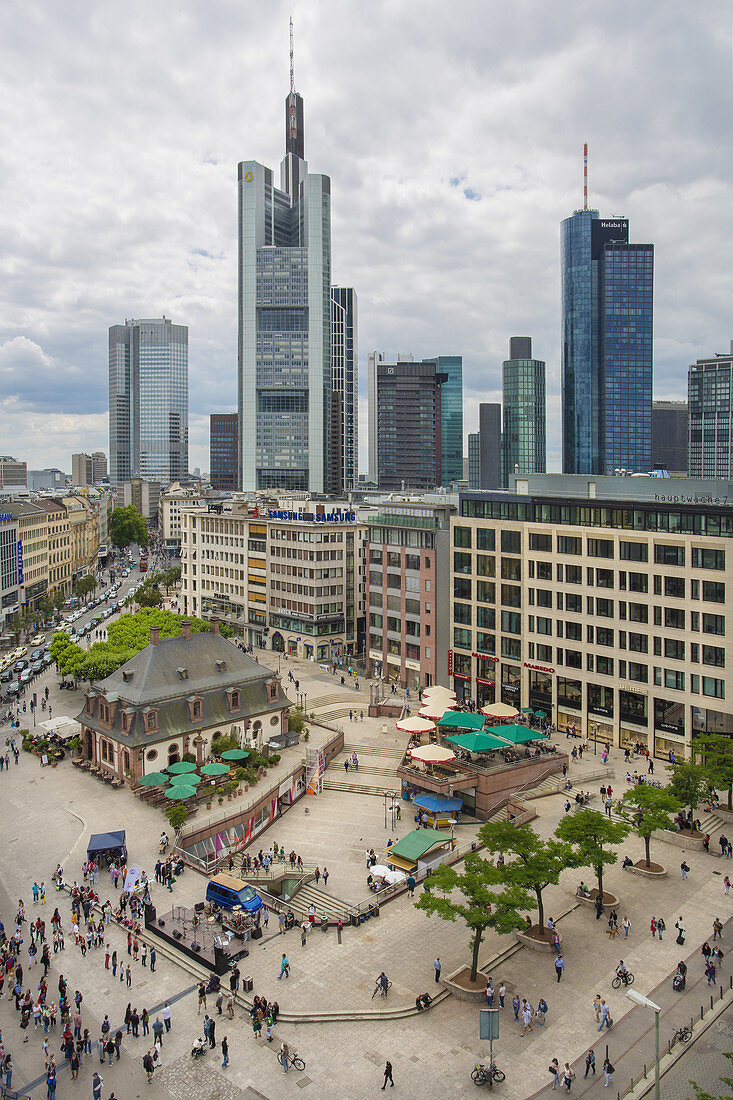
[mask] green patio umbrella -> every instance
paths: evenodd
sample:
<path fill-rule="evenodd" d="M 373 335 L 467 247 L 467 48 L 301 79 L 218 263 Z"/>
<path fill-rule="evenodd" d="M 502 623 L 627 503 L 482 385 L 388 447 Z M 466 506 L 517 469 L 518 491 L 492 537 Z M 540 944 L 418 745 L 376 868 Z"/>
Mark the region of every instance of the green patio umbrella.
<path fill-rule="evenodd" d="M 161 772 L 151 772 L 141 777 L 138 781 L 138 785 L 149 786 L 155 786 L 162 785 L 168 782 L 169 778 L 167 775 Z"/>
<path fill-rule="evenodd" d="M 195 796 L 197 792 L 195 787 L 182 784 L 176 784 L 167 788 L 165 792 L 166 796 L 169 800 L 185 800 Z"/>
<path fill-rule="evenodd" d="M 547 712 L 546 712 L 542 710 L 537 710 L 535 711 L 534 712 L 534 716 L 540 718 L 548 717 L 547 716 Z"/>
<path fill-rule="evenodd" d="M 201 774 L 209 777 L 218 776 L 228 773 L 230 769 L 227 765 L 221 763 L 213 762 L 205 765 L 201 768 Z"/>
<path fill-rule="evenodd" d="M 545 736 L 538 731 L 526 729 L 526 727 L 514 724 L 514 725 L 497 726 L 488 728 L 488 733 L 509 743 L 515 746 L 537 740 L 545 740 Z"/>
<path fill-rule="evenodd" d="M 527 714 L 533 714 L 534 712 L 532 708 L 530 707 L 524 707 L 526 708 L 522 708 L 522 713 Z"/>
<path fill-rule="evenodd" d="M 170 776 L 170 786 L 178 786 L 182 785 L 187 786 L 198 786 L 202 781 L 201 776 L 191 773 L 177 773 Z"/>
<path fill-rule="evenodd" d="M 481 753 L 506 748 L 505 743 L 489 733 L 479 731 L 466 733 L 445 737 L 445 742 L 459 747 L 474 753 Z"/>
<path fill-rule="evenodd" d="M 228 761 L 240 761 L 245 759 L 250 755 L 247 751 L 240 749 L 225 750 L 221 755 L 221 759 Z"/>
<path fill-rule="evenodd" d="M 192 772 L 196 771 L 196 766 L 194 763 L 187 761 L 179 761 L 168 766 L 166 770 L 169 774 L 179 774 Z"/>

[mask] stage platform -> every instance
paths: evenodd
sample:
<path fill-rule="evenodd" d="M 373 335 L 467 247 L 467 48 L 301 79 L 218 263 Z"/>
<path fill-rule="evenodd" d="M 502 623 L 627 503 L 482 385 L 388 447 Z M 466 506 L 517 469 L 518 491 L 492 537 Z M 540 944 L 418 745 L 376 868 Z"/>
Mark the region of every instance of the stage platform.
<path fill-rule="evenodd" d="M 245 941 L 222 929 L 221 923 L 213 917 L 208 917 L 201 911 L 176 905 L 158 915 L 154 906 L 146 906 L 145 928 L 185 955 L 219 975 L 225 974 L 235 962 L 248 956 L 249 951 Z"/>

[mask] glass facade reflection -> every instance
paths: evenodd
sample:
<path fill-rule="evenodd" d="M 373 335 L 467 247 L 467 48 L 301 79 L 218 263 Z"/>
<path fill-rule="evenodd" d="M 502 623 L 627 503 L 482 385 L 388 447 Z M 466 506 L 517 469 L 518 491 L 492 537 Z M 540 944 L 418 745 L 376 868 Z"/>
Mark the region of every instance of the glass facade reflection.
<path fill-rule="evenodd" d="M 646 473 L 651 467 L 651 436 L 653 305 L 653 245 L 628 243 L 628 219 L 601 219 L 597 211 L 582 209 L 561 223 L 563 446 L 563 470 L 567 473 L 612 473 L 619 468 Z"/>
<path fill-rule="evenodd" d="M 531 338 L 512 338 L 510 345 L 510 358 L 503 363 L 503 423 L 502 442 L 503 486 L 509 485 L 509 476 L 515 473 L 545 473 L 546 466 L 545 362 L 532 358 Z"/>

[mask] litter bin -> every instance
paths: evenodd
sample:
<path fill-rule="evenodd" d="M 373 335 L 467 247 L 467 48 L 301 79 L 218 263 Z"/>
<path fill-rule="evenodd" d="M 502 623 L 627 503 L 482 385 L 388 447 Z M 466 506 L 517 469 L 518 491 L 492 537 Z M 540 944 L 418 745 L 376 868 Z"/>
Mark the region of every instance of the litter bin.
<path fill-rule="evenodd" d="M 242 979 L 242 988 L 243 992 L 252 992 L 253 988 L 253 979 L 251 976 L 247 976 Z"/>
<path fill-rule="evenodd" d="M 321 931 L 326 932 L 328 929 L 328 919 L 326 916 L 322 916 L 320 925 Z"/>
<path fill-rule="evenodd" d="M 358 927 L 360 924 L 359 914 L 352 912 L 350 916 L 350 923 L 352 927 Z"/>

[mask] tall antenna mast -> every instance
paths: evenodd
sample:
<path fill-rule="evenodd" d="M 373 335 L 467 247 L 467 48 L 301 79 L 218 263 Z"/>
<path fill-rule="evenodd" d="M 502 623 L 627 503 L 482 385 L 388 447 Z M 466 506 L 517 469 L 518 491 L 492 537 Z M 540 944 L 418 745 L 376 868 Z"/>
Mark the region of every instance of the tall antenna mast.
<path fill-rule="evenodd" d="M 583 208 L 586 212 L 588 209 L 588 145 L 586 142 L 584 145 L 584 204 Z M 292 83 L 292 19 L 291 21 L 291 85 Z"/>
<path fill-rule="evenodd" d="M 293 18 L 291 14 L 291 97 L 295 89 L 295 65 L 293 59 Z M 587 145 L 585 149 L 589 149 Z"/>

